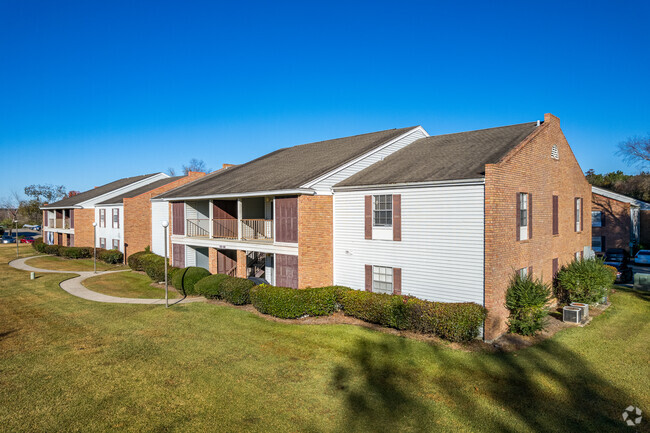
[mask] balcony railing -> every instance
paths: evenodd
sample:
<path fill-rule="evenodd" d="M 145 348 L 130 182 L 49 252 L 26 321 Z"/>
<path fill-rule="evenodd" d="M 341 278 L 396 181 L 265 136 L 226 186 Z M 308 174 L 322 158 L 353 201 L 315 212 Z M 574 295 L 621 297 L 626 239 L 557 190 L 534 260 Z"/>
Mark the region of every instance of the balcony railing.
<path fill-rule="evenodd" d="M 273 240 L 273 220 L 268 219 L 242 219 L 240 228 L 238 219 L 212 219 L 212 237 L 219 239 L 265 240 Z M 188 219 L 186 222 L 186 236 L 191 237 L 210 237 L 209 227 L 210 219 Z"/>
<path fill-rule="evenodd" d="M 70 221 L 66 220 L 50 218 L 49 220 L 48 218 L 48 228 L 55 229 L 70 229 Z"/>

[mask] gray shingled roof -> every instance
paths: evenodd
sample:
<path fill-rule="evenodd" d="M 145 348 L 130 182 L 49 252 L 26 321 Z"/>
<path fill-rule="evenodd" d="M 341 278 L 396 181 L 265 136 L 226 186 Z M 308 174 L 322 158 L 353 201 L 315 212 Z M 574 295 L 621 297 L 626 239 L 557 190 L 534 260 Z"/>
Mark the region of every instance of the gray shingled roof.
<path fill-rule="evenodd" d="M 124 198 L 132 198 L 157 188 L 168 184 L 182 178 L 184 176 L 177 176 L 173 177 L 170 177 L 156 181 L 114 197 L 97 204 L 100 205 L 117 205 L 122 204 Z"/>
<path fill-rule="evenodd" d="M 392 154 L 381 161 L 344 180 L 335 186 L 361 186 L 479 178 L 484 177 L 485 165 L 497 162 L 535 130 L 537 126 L 536 122 L 532 122 L 487 129 L 428 137 L 420 139 Z"/>
<path fill-rule="evenodd" d="M 295 189 L 373 149 L 415 128 L 394 129 L 283 148 L 246 163 L 215 172 L 186 185 L 160 195 L 155 198 L 167 198 L 198 197 L 263 191 Z"/>
<path fill-rule="evenodd" d="M 115 181 L 80 193 L 71 197 L 67 197 L 59 201 L 43 206 L 47 208 L 56 208 L 73 207 L 82 202 L 95 198 L 131 184 L 159 174 L 160 173 L 154 173 L 152 174 L 142 175 L 120 179 Z"/>

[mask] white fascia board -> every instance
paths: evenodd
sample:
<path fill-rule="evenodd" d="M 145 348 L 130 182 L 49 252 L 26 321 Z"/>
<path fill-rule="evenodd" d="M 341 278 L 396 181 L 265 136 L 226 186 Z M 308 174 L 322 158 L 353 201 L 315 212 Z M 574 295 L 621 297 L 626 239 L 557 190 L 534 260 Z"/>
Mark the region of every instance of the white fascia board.
<path fill-rule="evenodd" d="M 417 126 L 401 135 L 366 153 L 345 164 L 340 166 L 333 170 L 303 185 L 302 184 L 302 188 L 311 188 L 315 184 L 360 161 L 392 144 L 417 131 L 421 131 L 424 135 L 428 137 L 429 135 L 425 129 L 421 126 Z"/>
<path fill-rule="evenodd" d="M 208 239 L 190 238 L 178 235 L 172 235 L 171 240 L 171 244 L 180 244 L 198 247 L 205 247 L 221 249 L 240 250 L 274 254 L 298 255 L 298 244 L 290 245 L 285 244 L 281 245 L 270 243 L 258 243 L 247 241 L 243 241 L 219 239 Z"/>
<path fill-rule="evenodd" d="M 77 205 L 71 205 L 73 206 L 68 206 L 46 207 L 39 207 L 40 210 L 48 210 L 67 209 L 78 209 L 82 208 L 81 206 Z"/>
<path fill-rule="evenodd" d="M 315 195 L 315 190 L 304 188 L 297 188 L 299 189 L 259 191 L 246 193 L 239 193 L 223 194 L 199 196 L 181 197 L 161 198 L 151 199 L 151 201 L 177 201 L 198 200 L 217 199 L 234 198 L 257 197 L 269 196 L 292 195 Z"/>
<path fill-rule="evenodd" d="M 592 193 L 616 200 L 621 202 L 628 203 L 632 205 L 637 206 L 644 210 L 650 210 L 650 203 L 635 199 L 631 197 L 618 193 L 601 188 L 592 185 Z"/>
<path fill-rule="evenodd" d="M 339 191 L 359 191 L 368 190 L 391 189 L 418 188 L 431 187 L 457 186 L 460 185 L 485 185 L 485 178 L 476 178 L 474 179 L 469 179 L 449 180 L 439 181 L 417 182 L 400 183 L 390 184 L 367 185 L 355 186 L 342 186 L 333 188 L 334 192 Z"/>
<path fill-rule="evenodd" d="M 170 177 L 166 174 L 161 172 L 142 180 L 132 183 L 120 188 L 113 190 L 94 198 L 84 201 L 77 205 L 83 208 L 93 208 L 99 203 L 106 200 L 117 196 L 129 191 L 136 189 L 140 187 L 159 180 L 164 179 Z"/>

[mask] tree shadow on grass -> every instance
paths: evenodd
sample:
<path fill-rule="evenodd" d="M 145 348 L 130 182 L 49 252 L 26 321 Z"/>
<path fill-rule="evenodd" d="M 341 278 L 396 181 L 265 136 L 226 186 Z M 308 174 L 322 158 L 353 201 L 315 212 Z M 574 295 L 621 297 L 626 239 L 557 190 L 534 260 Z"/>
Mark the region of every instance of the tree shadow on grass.
<path fill-rule="evenodd" d="M 635 289 L 623 286 L 617 285 L 614 290 L 627 293 L 634 295 L 637 298 L 643 300 L 647 302 L 650 302 L 650 291 L 636 290 Z"/>
<path fill-rule="evenodd" d="M 448 429 L 497 432 L 542 431 L 632 431 L 623 422 L 621 416 L 626 406 L 638 404 L 619 387 L 596 373 L 587 362 L 566 345 L 549 340 L 533 348 L 515 353 L 462 353 L 431 345 L 422 354 L 422 349 L 401 339 L 378 342 L 360 338 L 349 357 L 349 362 L 335 367 L 331 383 L 334 393 L 342 398 L 343 414 L 340 431 L 372 431 L 379 432 L 444 430 Z M 648 428 L 645 420 L 639 429 Z"/>

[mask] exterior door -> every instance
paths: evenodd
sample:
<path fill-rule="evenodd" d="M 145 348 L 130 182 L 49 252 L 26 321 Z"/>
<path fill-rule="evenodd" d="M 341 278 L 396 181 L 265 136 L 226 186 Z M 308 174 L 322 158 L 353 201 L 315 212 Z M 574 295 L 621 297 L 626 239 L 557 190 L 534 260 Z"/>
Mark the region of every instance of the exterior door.
<path fill-rule="evenodd" d="M 172 244 L 172 257 L 173 255 L 172 264 L 174 267 L 183 268 L 185 267 L 185 245 L 179 244 Z"/>
<path fill-rule="evenodd" d="M 291 255 L 275 254 L 275 285 L 281 287 L 290 287 L 296 289 L 298 288 L 298 257 Z"/>

